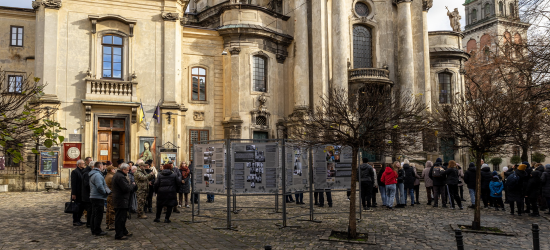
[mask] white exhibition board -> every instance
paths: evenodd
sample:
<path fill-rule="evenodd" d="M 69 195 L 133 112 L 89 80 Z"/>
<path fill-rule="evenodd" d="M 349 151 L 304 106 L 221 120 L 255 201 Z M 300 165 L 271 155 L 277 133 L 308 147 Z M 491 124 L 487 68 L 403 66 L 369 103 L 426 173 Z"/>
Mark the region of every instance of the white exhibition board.
<path fill-rule="evenodd" d="M 215 143 L 213 144 L 195 144 L 194 147 L 195 161 L 194 168 L 195 179 L 194 177 L 195 185 L 195 192 L 205 192 L 224 193 L 226 184 L 225 185 L 226 149 L 224 143 Z"/>
<path fill-rule="evenodd" d="M 251 142 L 249 143 L 233 143 L 232 146 L 232 181 L 234 193 L 278 193 L 279 187 L 278 188 L 280 170 L 279 157 L 279 142 L 267 143 L 257 143 Z"/>
<path fill-rule="evenodd" d="M 347 189 L 351 188 L 352 161 L 353 157 L 352 149 L 348 147 L 335 146 L 331 145 L 327 145 L 313 148 L 313 172 L 315 189 Z"/>

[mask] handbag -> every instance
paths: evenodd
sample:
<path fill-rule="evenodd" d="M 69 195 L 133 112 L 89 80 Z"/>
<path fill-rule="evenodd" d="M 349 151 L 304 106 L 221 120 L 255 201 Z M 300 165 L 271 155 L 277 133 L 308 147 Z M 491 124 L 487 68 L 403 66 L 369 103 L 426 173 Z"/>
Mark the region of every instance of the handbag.
<path fill-rule="evenodd" d="M 67 213 L 71 213 L 71 214 L 79 212 L 78 211 L 78 204 L 76 203 L 71 199 L 71 201 L 65 203 L 65 208 L 64 212 Z"/>

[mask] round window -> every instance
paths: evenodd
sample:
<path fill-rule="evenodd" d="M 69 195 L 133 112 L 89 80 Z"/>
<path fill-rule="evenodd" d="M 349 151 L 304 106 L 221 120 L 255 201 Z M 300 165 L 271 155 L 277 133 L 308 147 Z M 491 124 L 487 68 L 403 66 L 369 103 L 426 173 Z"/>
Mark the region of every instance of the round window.
<path fill-rule="evenodd" d="M 368 6 L 365 3 L 359 2 L 355 4 L 355 10 L 357 14 L 358 15 L 362 17 L 368 16 L 369 14 L 369 10 Z"/>

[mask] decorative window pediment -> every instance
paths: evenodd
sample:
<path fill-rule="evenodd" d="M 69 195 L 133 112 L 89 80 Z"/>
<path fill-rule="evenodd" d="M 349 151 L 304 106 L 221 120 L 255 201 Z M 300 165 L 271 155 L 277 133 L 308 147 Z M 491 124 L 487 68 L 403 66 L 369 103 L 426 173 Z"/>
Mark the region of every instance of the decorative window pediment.
<path fill-rule="evenodd" d="M 111 20 L 118 21 L 125 24 L 129 26 L 130 33 L 129 37 L 133 37 L 134 26 L 137 24 L 137 20 L 129 19 L 126 18 L 119 15 L 109 14 L 105 15 L 100 15 L 102 16 L 94 15 L 90 15 L 89 18 L 92 24 L 92 32 L 94 35 L 97 31 L 96 30 L 96 26 L 99 22 Z"/>

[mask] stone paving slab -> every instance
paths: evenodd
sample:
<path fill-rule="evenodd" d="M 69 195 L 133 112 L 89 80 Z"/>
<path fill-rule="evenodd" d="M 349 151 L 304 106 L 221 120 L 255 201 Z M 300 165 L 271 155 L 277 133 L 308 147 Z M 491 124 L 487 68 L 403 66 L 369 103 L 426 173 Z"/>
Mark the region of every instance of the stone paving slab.
<path fill-rule="evenodd" d="M 114 241 L 114 231 L 110 231 L 108 237 L 93 237 L 86 227 L 72 227 L 72 215 L 63 213 L 64 202 L 69 195 L 68 190 L 52 193 L 0 193 L 0 249 L 67 249 L 71 248 L 92 249 L 261 249 L 266 245 L 271 245 L 275 249 L 456 249 L 454 234 L 448 224 L 470 224 L 473 218 L 473 209 L 455 210 L 431 207 L 426 205 L 426 194 L 421 191 L 421 205 L 390 211 L 379 207 L 370 212 L 363 213 L 363 219 L 358 224 L 358 231 L 370 233 L 376 237 L 376 245 L 360 245 L 341 242 L 320 241 L 319 239 L 326 230 L 346 231 L 349 205 L 344 192 L 333 192 L 334 207 L 315 208 L 314 213 L 339 213 L 333 214 L 313 215 L 321 224 L 297 219 L 309 219 L 309 216 L 288 219 L 287 224 L 301 228 L 280 228 L 282 213 L 274 213 L 275 201 L 274 196 L 262 197 L 237 197 L 237 207 L 269 207 L 273 209 L 244 208 L 237 214 L 232 214 L 232 225 L 238 230 L 217 230 L 213 228 L 226 227 L 225 196 L 216 196 L 216 203 L 202 203 L 200 214 L 218 218 L 195 218 L 202 223 L 188 223 L 182 222 L 191 220 L 191 208 L 181 208 L 182 213 L 178 214 L 173 213 L 170 224 L 152 222 L 154 215 L 148 213 L 149 219 L 139 220 L 134 216 L 128 223 L 128 229 L 135 235 L 127 241 Z M 550 221 L 542 217 L 538 218 L 511 216 L 506 212 L 482 209 L 482 225 L 503 228 L 507 231 L 516 233 L 518 237 L 464 233 L 465 249 L 532 249 L 531 223 L 539 223 L 540 229 L 541 249 L 550 249 Z M 309 214 L 309 196 L 305 193 L 304 198 L 305 205 L 287 204 L 288 217 Z M 206 195 L 201 195 L 202 202 L 206 200 Z M 283 209 L 279 200 L 279 212 Z M 465 199 L 470 200 L 466 192 Z M 470 202 L 465 202 L 465 208 Z"/>

